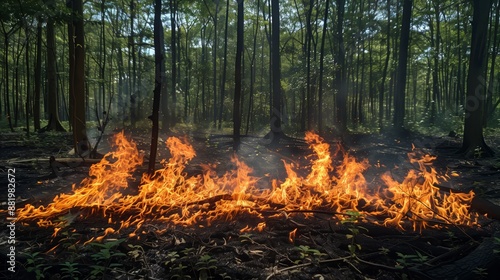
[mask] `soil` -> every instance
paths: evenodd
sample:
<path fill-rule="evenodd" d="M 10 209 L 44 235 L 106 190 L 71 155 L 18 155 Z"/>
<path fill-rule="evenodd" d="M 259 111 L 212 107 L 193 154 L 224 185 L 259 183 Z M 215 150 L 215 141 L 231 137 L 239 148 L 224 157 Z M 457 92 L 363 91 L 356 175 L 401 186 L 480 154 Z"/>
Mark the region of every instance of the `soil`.
<path fill-rule="evenodd" d="M 54 238 L 54 228 L 38 227 L 35 222 L 16 223 L 15 240 L 16 263 L 14 272 L 8 271 L 6 265 L 0 273 L 1 279 L 152 279 L 495 279 L 499 272 L 500 252 L 500 222 L 483 217 L 477 226 L 438 225 L 439 227 L 413 230 L 409 225 L 403 230 L 379 225 L 366 219 L 361 219 L 355 223 L 341 223 L 337 215 L 317 209 L 311 212 L 301 211 L 286 214 L 262 213 L 267 227 L 262 231 L 241 231 L 248 225 L 255 227 L 263 219 L 241 213 L 237 218 L 209 223 L 204 221 L 189 227 L 170 225 L 160 221 L 148 221 L 132 236 L 133 229 L 126 228 L 107 236 L 105 241 L 85 243 L 93 237 L 100 236 L 108 226 L 107 219 L 95 214 L 77 217 Z M 439 184 L 452 189 L 466 192 L 473 190 L 478 196 L 500 206 L 500 158 L 480 158 L 480 150 L 475 159 L 464 159 L 453 152 L 460 147 L 460 138 L 428 136 L 415 134 L 400 136 L 387 133 L 376 135 L 349 135 L 340 139 L 331 135 L 324 138 L 333 146 L 342 145 L 343 150 L 359 159 L 367 158 L 371 166 L 364 175 L 371 186 L 381 186 L 380 175 L 388 171 L 396 179 L 403 178 L 408 170 L 414 168 L 407 156 L 413 145 L 425 153 L 438 155 L 433 165 L 440 175 L 455 174 Z M 50 157 L 57 159 L 71 157 L 71 135 L 47 132 L 28 137 L 20 133 L 5 133 L 0 136 L 0 167 L 3 185 L 7 185 L 8 169 L 15 169 L 16 205 L 18 209 L 27 204 L 46 205 L 58 194 L 72 192 L 72 186 L 88 176 L 89 164 L 51 165 Z M 254 169 L 252 174 L 262 178 L 258 183 L 259 188 L 270 188 L 272 179 L 283 180 L 286 176 L 282 160 L 299 164 L 306 170 L 309 166 L 311 152 L 303 139 L 285 138 L 276 146 L 269 146 L 263 137 L 242 137 L 238 158 Z M 188 174 L 201 174 L 203 164 L 215 164 L 218 174 L 236 168 L 230 159 L 233 154 L 231 136 L 198 132 L 176 133 L 187 137 L 198 153 L 185 170 Z M 8 220 L 3 220 L 0 235 L 0 260 L 4 266 L 9 259 L 9 238 Z M 147 131 L 135 130 L 126 132 L 137 144 L 140 151 L 145 155 L 149 154 L 149 135 Z M 113 149 L 112 133 L 104 135 L 97 152 L 104 154 Z M 169 158 L 169 151 L 160 143 L 157 159 Z M 145 164 L 135 172 L 136 185 L 147 168 Z M 500 138 L 487 139 L 491 147 L 498 151 Z M 2 211 L 8 207 L 4 194 Z M 162 135 L 161 143 L 171 135 Z"/>

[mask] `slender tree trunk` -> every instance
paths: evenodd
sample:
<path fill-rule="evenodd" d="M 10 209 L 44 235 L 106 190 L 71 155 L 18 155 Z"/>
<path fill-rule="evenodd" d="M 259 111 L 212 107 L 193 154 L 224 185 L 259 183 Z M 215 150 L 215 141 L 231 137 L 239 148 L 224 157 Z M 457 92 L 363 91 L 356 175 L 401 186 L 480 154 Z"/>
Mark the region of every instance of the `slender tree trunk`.
<path fill-rule="evenodd" d="M 271 130 L 269 134 L 270 143 L 277 144 L 283 133 L 281 126 L 282 119 L 281 102 L 282 97 L 281 94 L 281 86 L 280 84 L 281 80 L 280 57 L 280 21 L 279 0 L 271 0 L 271 7 L 272 11 L 271 18 L 272 22 L 271 39 L 271 49 L 272 53 L 271 57 L 272 63 L 271 62 L 272 72 L 272 111 L 270 125 Z"/>
<path fill-rule="evenodd" d="M 404 0 L 403 11 L 401 34 L 400 44 L 399 49 L 399 56 L 398 75 L 394 97 L 394 116 L 393 125 L 396 130 L 400 130 L 404 129 L 405 107 L 405 94 L 407 71 L 407 67 L 408 51 L 411 19 L 412 5 L 412 0 Z"/>
<path fill-rule="evenodd" d="M 255 83 L 256 69 L 256 64 L 257 42 L 257 36 L 259 28 L 259 16 L 258 16 L 260 8 L 260 0 L 257 0 L 256 19 L 254 26 L 253 35 L 253 43 L 251 60 L 250 67 L 250 90 L 249 94 L 248 107 L 246 123 L 246 130 L 245 134 L 248 135 L 251 120 L 254 118 L 253 109 L 254 108 L 253 104 Z"/>
<path fill-rule="evenodd" d="M 235 73 L 235 87 L 233 109 L 233 150 L 236 151 L 239 149 L 240 141 L 241 117 L 241 106 L 242 80 L 242 60 L 244 41 L 243 33 L 244 31 L 244 0 L 238 1 L 237 24 L 237 37 L 236 50 Z M 227 46 L 227 40 L 226 43 Z"/>
<path fill-rule="evenodd" d="M 41 17 L 38 17 L 37 21 L 36 50 L 36 59 L 34 73 L 34 101 L 33 108 L 34 130 L 36 131 L 40 130 L 41 126 L 40 121 L 40 101 L 41 85 L 42 49 L 42 22 Z"/>
<path fill-rule="evenodd" d="M 496 65 L 496 61 L 497 55 L 499 48 L 499 43 L 498 38 L 500 18 L 500 4 L 497 0 L 495 14 L 495 21 L 494 26 L 491 27 L 491 31 L 494 35 L 491 44 L 492 45 L 491 60 L 489 72 L 489 78 L 487 94 L 484 117 L 483 125 L 486 127 L 494 112 L 499 103 L 493 104 L 493 95 L 495 91 L 494 86 L 496 84 L 494 79 L 495 77 Z"/>
<path fill-rule="evenodd" d="M 222 127 L 222 119 L 224 107 L 225 91 L 227 67 L 227 61 L 228 39 L 228 32 L 229 10 L 229 1 L 231 0 L 227 0 L 226 5 L 225 27 L 224 36 L 224 50 L 223 61 L 224 59 L 222 70 L 222 77 L 220 85 L 220 98 L 218 127 L 219 131 Z M 243 0 L 239 1 L 243 3 Z"/>
<path fill-rule="evenodd" d="M 25 59 L 26 75 L 26 91 L 25 89 L 26 95 L 25 109 L 26 113 L 25 118 L 26 130 L 26 134 L 29 138 L 30 132 L 30 126 L 31 104 L 31 80 L 30 55 L 30 51 L 31 45 L 30 43 L 31 35 L 27 29 L 26 31 L 27 36 L 26 45 Z"/>
<path fill-rule="evenodd" d="M 19 107 L 19 101 L 20 97 L 19 84 L 20 83 L 19 78 L 19 70 L 20 66 L 19 62 L 22 54 L 22 50 L 24 46 L 22 48 L 21 45 L 21 40 L 18 40 L 17 49 L 18 53 L 15 58 L 15 62 L 14 81 L 13 80 L 14 86 L 14 94 L 15 98 L 14 103 L 14 127 L 18 126 L 19 115 L 21 111 Z M 21 31 L 23 29 L 19 29 L 21 33 Z"/>
<path fill-rule="evenodd" d="M 151 116 L 152 124 L 152 129 L 151 146 L 148 170 L 149 175 L 152 176 L 155 170 L 156 157 L 158 141 L 159 127 L 159 117 L 160 101 L 162 93 L 162 81 L 165 74 L 164 36 L 161 18 L 162 0 L 155 0 L 154 33 L 155 62 L 155 82 L 153 102 L 153 111 Z"/>
<path fill-rule="evenodd" d="M 55 44 L 54 23 L 53 19 L 49 18 L 47 24 L 47 80 L 48 102 L 49 120 L 48 124 L 46 128 L 48 130 L 65 131 L 65 130 L 60 122 L 58 110 L 59 110 L 59 106 L 57 88 L 57 81 L 56 64 L 55 66 L 56 58 L 56 48 Z"/>
<path fill-rule="evenodd" d="M 311 67 L 312 41 L 313 39 L 311 17 L 312 19 L 312 12 L 314 5 L 314 0 L 310 0 L 308 4 L 308 8 L 306 14 L 306 43 L 305 41 L 306 49 L 305 47 L 306 53 L 305 52 L 307 64 L 306 72 L 307 108 L 307 129 L 312 131 L 313 123 L 313 97 L 311 75 Z"/>
<path fill-rule="evenodd" d="M 10 98 L 9 96 L 10 92 L 9 85 L 10 81 L 9 72 L 9 41 L 10 35 L 14 32 L 13 28 L 8 31 L 6 29 L 3 20 L 2 22 L 2 28 L 4 36 L 4 64 L 5 90 L 4 94 L 5 96 L 5 109 L 8 122 L 11 132 L 14 132 L 14 128 L 12 124 L 11 112 L 10 103 Z"/>
<path fill-rule="evenodd" d="M 99 63 L 100 65 L 99 69 L 100 71 L 100 83 L 101 89 L 102 105 L 101 114 L 104 115 L 106 114 L 106 84 L 105 78 L 106 62 L 106 51 L 105 18 L 104 16 L 106 11 L 105 8 L 105 0 L 101 0 L 101 30 L 100 45 L 99 43 L 100 49 Z M 98 120 L 99 122 L 99 116 L 97 116 Z"/>
<path fill-rule="evenodd" d="M 132 61 L 132 64 L 128 63 L 128 73 L 129 85 L 130 107 L 130 114 L 131 126 L 134 128 L 137 120 L 136 111 L 137 102 L 136 89 L 136 73 L 137 75 L 136 66 L 136 60 L 135 37 L 135 29 L 134 25 L 136 14 L 136 10 L 135 12 L 136 5 L 134 0 L 130 0 L 129 9 L 130 7 L 130 30 L 129 43 L 128 41 L 129 47 L 129 61 Z"/>
<path fill-rule="evenodd" d="M 83 19 L 83 4 L 82 0 L 71 0 L 67 2 L 69 7 L 73 11 L 71 23 L 69 25 L 69 45 L 70 52 L 69 56 L 70 66 L 70 96 L 73 97 L 69 99 L 73 102 L 71 117 L 73 127 L 73 141 L 75 152 L 83 158 L 91 149 L 88 139 L 86 129 L 85 86 L 85 45 Z"/>
<path fill-rule="evenodd" d="M 383 69 L 382 74 L 380 89 L 379 96 L 379 114 L 378 118 L 379 122 L 379 129 L 383 129 L 384 111 L 384 101 L 385 85 L 391 53 L 391 46 L 390 42 L 391 34 L 391 25 L 390 23 L 391 19 L 390 14 L 390 10 L 391 0 L 387 0 L 387 18 L 386 41 L 386 55 Z"/>
<path fill-rule="evenodd" d="M 327 28 L 329 9 L 329 5 L 330 1 L 326 0 L 323 21 L 322 37 L 321 41 L 320 52 L 319 80 L 318 103 L 318 130 L 320 135 L 324 134 L 323 133 L 323 86 L 324 64 L 324 53 L 326 37 L 327 32 Z"/>
<path fill-rule="evenodd" d="M 213 87 L 213 126 L 215 128 L 217 124 L 217 115 L 218 117 L 217 110 L 217 65 L 218 33 L 218 29 L 217 27 L 218 23 L 219 1 L 216 1 L 216 10 L 213 16 L 214 22 L 214 34 L 213 51 L 212 55 L 213 65 L 212 64 L 213 70 L 213 77 L 212 81 Z"/>
<path fill-rule="evenodd" d="M 201 39 L 202 43 L 201 58 L 201 67 L 202 71 L 201 75 L 202 79 L 201 84 L 202 89 L 201 92 L 201 96 L 202 120 L 206 121 L 208 119 L 206 101 L 206 87 L 207 71 L 206 71 L 208 62 L 207 61 L 207 56 L 206 35 L 206 25 L 204 25 L 201 30 Z"/>
<path fill-rule="evenodd" d="M 170 127 L 174 127 L 177 122 L 177 92 L 176 94 L 177 86 L 177 58 L 178 54 L 176 41 L 177 37 L 177 29 L 176 31 L 177 26 L 176 22 L 177 6 L 177 0 L 170 0 L 169 2 L 171 25 L 171 39 L 170 43 L 171 59 L 171 83 L 172 105 L 172 109 L 170 113 Z"/>
<path fill-rule="evenodd" d="M 336 72 L 337 93 L 336 100 L 336 121 L 337 127 L 343 135 L 347 130 L 347 83 L 346 76 L 347 72 L 345 60 L 344 34 L 343 30 L 345 7 L 345 0 L 337 0 L 337 31 L 336 29 L 338 43 L 337 62 L 338 66 Z"/>
<path fill-rule="evenodd" d="M 485 86 L 481 80 L 483 74 L 486 69 L 487 65 L 486 55 L 487 51 L 486 46 L 490 9 L 492 4 L 492 0 L 473 0 L 473 7 L 472 34 L 468 74 L 467 79 L 467 95 L 465 107 L 466 116 L 465 117 L 463 142 L 462 147 L 458 152 L 463 154 L 466 158 L 475 157 L 480 157 L 493 155 L 494 153 L 486 144 L 484 140 L 482 122 L 483 122 Z"/>

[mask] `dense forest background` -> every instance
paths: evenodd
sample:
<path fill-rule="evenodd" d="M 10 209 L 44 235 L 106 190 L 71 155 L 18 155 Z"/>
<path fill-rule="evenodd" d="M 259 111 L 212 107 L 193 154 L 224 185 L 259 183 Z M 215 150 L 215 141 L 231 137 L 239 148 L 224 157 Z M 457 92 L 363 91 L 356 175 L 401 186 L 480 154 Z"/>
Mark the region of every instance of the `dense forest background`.
<path fill-rule="evenodd" d="M 270 118 L 276 114 L 284 132 L 290 134 L 313 129 L 321 133 L 355 131 L 375 133 L 394 126 L 427 133 L 464 133 L 464 123 L 471 111 L 481 111 L 480 120 L 474 122 L 490 134 L 499 125 L 500 81 L 498 54 L 500 1 L 396 0 L 332 1 L 261 0 L 247 1 L 174 0 L 162 1 L 128 0 L 71 0 L 67 1 L 43 0 L 4 0 L 0 12 L 1 91 L 0 108 L 2 126 L 17 130 L 101 129 L 109 118 L 119 127 L 149 127 L 155 83 L 155 64 L 154 22 L 156 1 L 163 31 L 160 37 L 164 50 L 161 77 L 161 111 L 159 120 L 164 131 L 186 126 L 191 128 L 221 130 L 233 128 L 237 118 L 239 134 L 264 134 L 269 131 Z M 472 90 L 467 88 L 472 51 L 481 54 L 474 59 L 482 63 L 476 70 L 477 80 Z M 480 19 L 486 23 L 484 37 L 480 33 Z M 278 83 L 272 65 L 279 65 Z M 273 33 L 273 22 L 278 24 L 279 34 Z M 466 97 L 474 91 L 477 99 Z M 474 40 L 474 25 L 478 31 Z M 241 29 L 238 33 L 238 15 Z M 238 51 L 238 40 L 242 48 Z"/>

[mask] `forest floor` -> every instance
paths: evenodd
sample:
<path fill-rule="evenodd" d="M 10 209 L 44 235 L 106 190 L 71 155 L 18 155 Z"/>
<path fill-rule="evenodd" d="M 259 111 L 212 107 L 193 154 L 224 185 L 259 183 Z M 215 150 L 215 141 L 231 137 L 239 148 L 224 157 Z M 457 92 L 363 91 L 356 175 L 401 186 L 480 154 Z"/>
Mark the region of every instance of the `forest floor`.
<path fill-rule="evenodd" d="M 124 229 L 108 235 L 102 242 L 84 243 L 91 238 L 101 235 L 108 226 L 108 221 L 98 214 L 71 217 L 71 211 L 61 218 L 72 220 L 54 237 L 52 227 L 39 227 L 34 223 L 17 222 L 15 232 L 16 272 L 7 271 L 10 232 L 7 219 L 2 219 L 0 237 L 0 260 L 2 264 L 0 278 L 5 279 L 496 279 L 499 270 L 500 246 L 500 223 L 496 220 L 481 217 L 479 225 L 471 226 L 446 225 L 414 231 L 409 225 L 404 225 L 405 230 L 383 226 L 358 216 L 351 222 L 339 222 L 339 216 L 320 210 L 309 213 L 299 211 L 259 217 L 242 213 L 231 219 L 188 226 L 171 225 L 161 221 L 147 220 L 136 237 L 131 237 L 132 229 Z M 433 165 L 439 174 L 456 174 L 440 184 L 455 190 L 467 192 L 472 189 L 478 196 L 500 206 L 500 158 L 476 159 L 464 159 L 453 153 L 460 145 L 460 139 L 414 134 L 399 138 L 392 134 L 364 135 L 356 134 L 339 139 L 331 136 L 324 139 L 333 147 L 342 142 L 342 149 L 359 160 L 367 159 L 371 166 L 363 173 L 370 186 L 382 186 L 380 175 L 389 171 L 394 178 L 403 178 L 408 171 L 414 167 L 408 160 L 407 154 L 415 147 L 438 156 Z M 37 206 L 49 204 L 58 194 L 72 193 L 72 184 L 78 185 L 88 175 L 89 165 L 83 164 L 60 166 L 50 162 L 48 157 L 71 158 L 71 134 L 49 132 L 28 137 L 20 133 L 3 133 L 0 137 L 0 167 L 3 185 L 7 185 L 7 170 L 15 169 L 16 209 L 28 204 Z M 244 137 L 237 157 L 253 169 L 252 175 L 261 178 L 257 183 L 259 188 L 271 188 L 273 179 L 283 180 L 286 176 L 283 160 L 300 165 L 305 170 L 310 167 L 311 151 L 302 139 L 286 139 L 279 146 L 269 147 L 261 137 Z M 189 174 L 202 174 L 204 164 L 214 164 L 218 174 L 236 168 L 230 159 L 233 154 L 231 136 L 197 132 L 191 132 L 186 135 L 197 154 L 184 170 Z M 124 133 L 136 142 L 139 150 L 145 155 L 149 154 L 150 137 L 147 131 L 134 130 Z M 99 152 L 103 154 L 113 150 L 112 133 L 108 133 L 99 146 Z M 264 220 L 267 224 L 263 231 L 241 231 L 248 225 L 256 225 Z M 499 153 L 500 137 L 487 138 L 487 143 Z M 169 152 L 163 144 L 159 144 L 158 161 L 169 157 Z M 2 211 L 7 208 L 7 189 L 3 186 Z M 143 164 L 134 174 L 138 182 L 147 165 Z M 343 160 L 337 155 L 334 159 L 334 166 Z M 162 143 L 166 140 L 167 135 L 162 135 Z"/>

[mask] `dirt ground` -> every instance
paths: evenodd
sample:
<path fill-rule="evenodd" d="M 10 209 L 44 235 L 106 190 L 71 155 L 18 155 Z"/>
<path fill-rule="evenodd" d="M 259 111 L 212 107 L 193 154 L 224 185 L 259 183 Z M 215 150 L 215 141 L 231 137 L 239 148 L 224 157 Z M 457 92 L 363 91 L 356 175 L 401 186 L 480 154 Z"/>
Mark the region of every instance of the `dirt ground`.
<path fill-rule="evenodd" d="M 256 225 L 262 220 L 243 214 L 233 220 L 187 227 L 182 227 L 151 221 L 144 225 L 140 239 L 127 237 L 132 230 L 125 229 L 110 237 L 106 242 L 83 244 L 89 237 L 101 234 L 106 227 L 106 220 L 96 215 L 76 220 L 57 237 L 51 237 L 54 229 L 18 224 L 16 230 L 16 273 L 9 272 L 6 267 L 0 273 L 0 277 L 10 279 L 162 279 L 449 279 L 494 279 L 499 270 L 491 264 L 499 262 L 500 249 L 499 222 L 485 218 L 481 220 L 481 227 L 462 227 L 454 226 L 414 231 L 410 228 L 404 231 L 364 221 L 355 225 L 342 223 L 330 215 L 318 211 L 306 218 L 304 213 L 296 213 L 286 216 L 264 215 L 267 226 L 264 231 L 240 232 L 247 225 Z M 396 178 L 402 178 L 411 167 L 407 155 L 414 147 L 438 156 L 433 165 L 440 174 L 458 174 L 439 184 L 462 192 L 472 190 L 480 197 L 500 206 L 500 157 L 479 159 L 463 159 L 453 152 L 460 146 L 460 139 L 446 136 L 440 137 L 414 134 L 401 137 L 389 134 L 374 135 L 350 135 L 340 139 L 333 136 L 324 137 L 333 146 L 340 144 L 346 152 L 358 159 L 368 159 L 371 166 L 364 175 L 371 186 L 380 186 L 380 174 L 389 171 Z M 0 167 L 3 185 L 7 185 L 7 170 L 15 167 L 16 181 L 16 207 L 20 208 L 27 204 L 46 205 L 59 193 L 71 193 L 72 187 L 87 176 L 89 165 L 51 166 L 49 158 L 71 158 L 71 134 L 46 133 L 27 137 L 20 133 L 7 133 L 0 136 Z M 254 169 L 253 175 L 263 178 L 258 183 L 259 188 L 270 188 L 272 179 L 284 179 L 286 175 L 282 160 L 308 166 L 310 150 L 302 139 L 284 139 L 279 146 L 269 147 L 262 137 L 244 137 L 237 157 Z M 186 136 L 198 154 L 185 169 L 188 174 L 201 174 L 203 164 L 216 164 L 219 174 L 235 167 L 229 159 L 233 153 L 230 136 L 194 132 L 176 134 Z M 140 151 L 145 155 L 149 154 L 150 139 L 147 131 L 134 130 L 125 133 L 137 143 Z M 0 260 L 4 266 L 8 260 L 8 231 L 4 222 L 0 234 Z M 104 154 L 112 149 L 112 133 L 108 133 L 99 145 L 99 153 Z M 168 136 L 162 134 L 157 159 L 168 158 L 170 154 L 163 143 Z M 499 152 L 500 138 L 486 139 L 490 146 Z M 145 165 L 136 171 L 137 179 L 147 169 Z M 292 243 L 289 235 L 294 229 L 296 233 Z M 2 210 L 7 208 L 4 198 Z"/>

